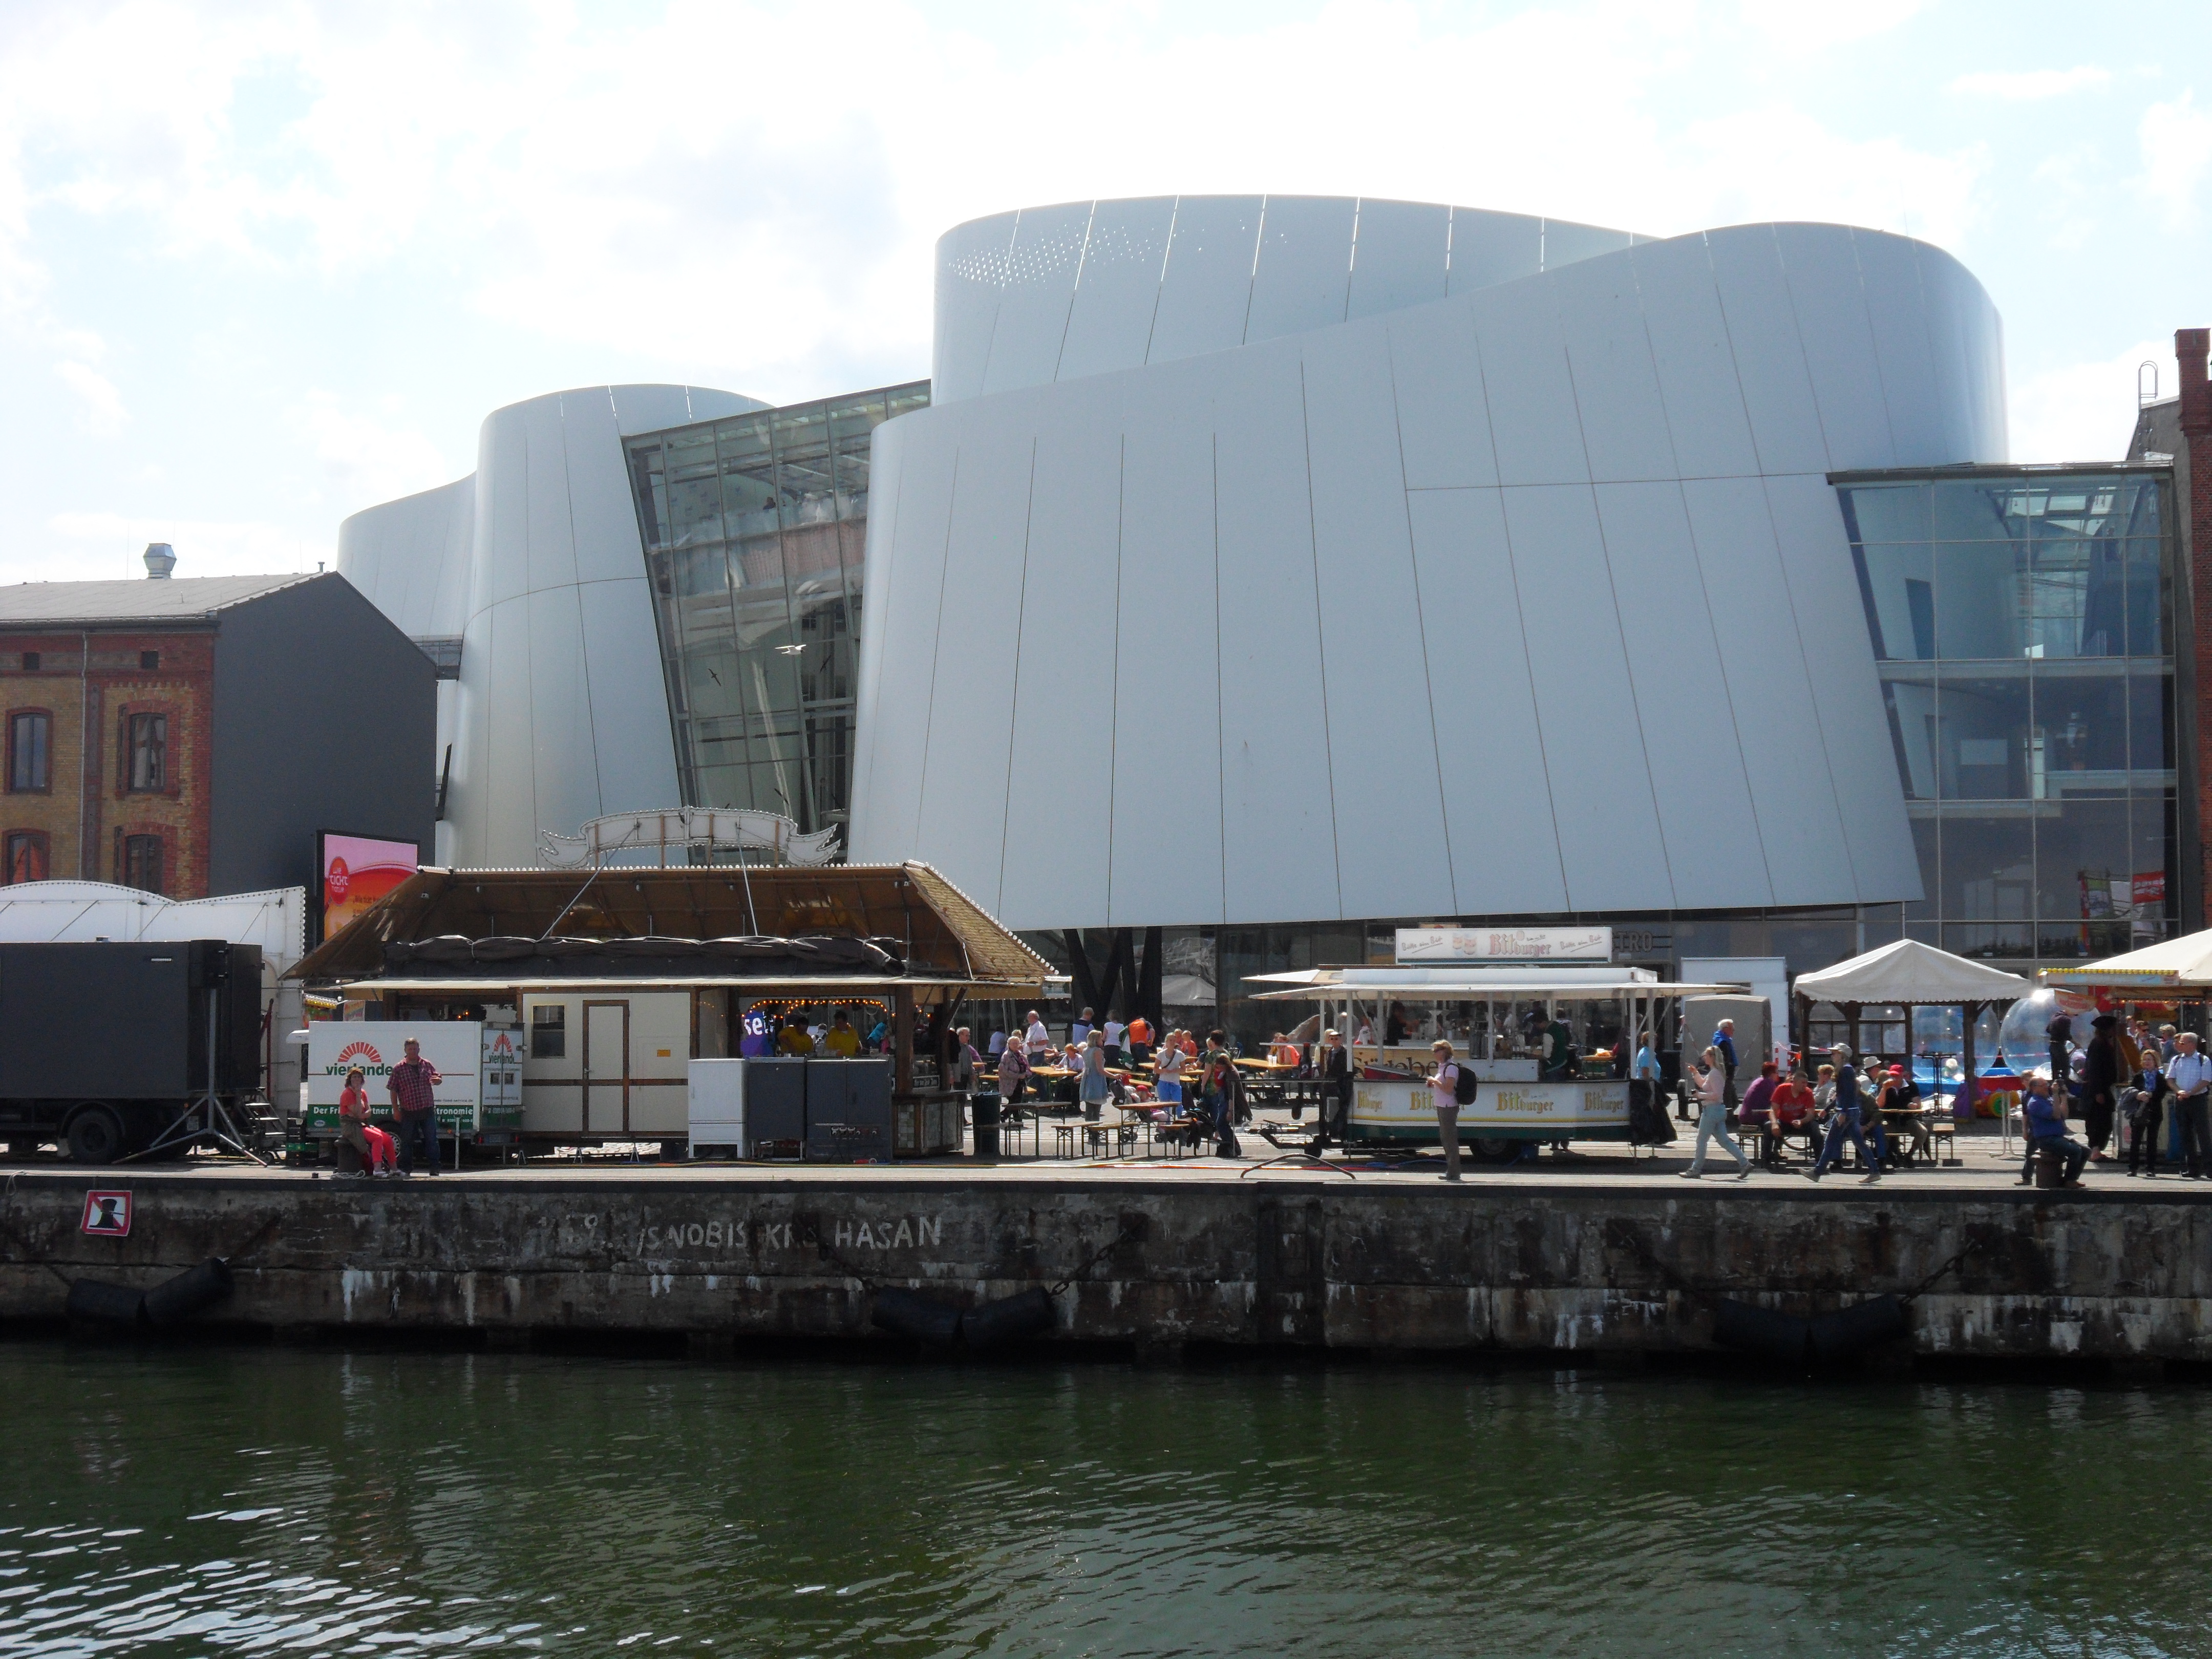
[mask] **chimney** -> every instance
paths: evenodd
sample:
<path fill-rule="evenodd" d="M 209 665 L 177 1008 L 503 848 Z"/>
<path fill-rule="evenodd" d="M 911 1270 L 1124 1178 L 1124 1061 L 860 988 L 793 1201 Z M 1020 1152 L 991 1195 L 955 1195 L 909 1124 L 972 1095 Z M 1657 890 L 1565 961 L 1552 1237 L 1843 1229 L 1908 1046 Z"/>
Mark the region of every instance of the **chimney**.
<path fill-rule="evenodd" d="M 2212 329 L 2178 329 L 2173 338 L 2179 375 L 2179 428 L 2182 438 L 2179 482 L 2183 497 L 2181 515 L 2187 530 L 2184 575 L 2189 608 L 2188 623 L 2194 640 L 2194 720 L 2183 717 L 2183 741 L 2194 740 L 2198 825 L 2212 825 L 2212 382 L 2208 382 L 2207 359 L 2212 349 Z M 2185 926 L 2212 926 L 2212 854 L 2203 848 L 2201 836 L 2197 858 L 2205 915 L 2200 921 L 2184 918 Z"/>
<path fill-rule="evenodd" d="M 177 560 L 171 544 L 161 543 L 148 544 L 143 556 L 149 580 L 167 580 L 170 578 Z M 2200 362 L 2200 382 L 2202 378 L 2202 365 Z"/>

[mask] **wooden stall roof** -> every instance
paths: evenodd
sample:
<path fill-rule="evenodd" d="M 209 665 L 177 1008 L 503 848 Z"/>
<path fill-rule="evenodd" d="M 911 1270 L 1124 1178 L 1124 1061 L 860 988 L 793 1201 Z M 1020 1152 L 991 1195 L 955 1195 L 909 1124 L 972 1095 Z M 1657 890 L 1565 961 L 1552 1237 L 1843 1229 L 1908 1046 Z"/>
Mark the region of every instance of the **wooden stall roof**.
<path fill-rule="evenodd" d="M 384 976 L 384 945 L 450 934 L 480 939 L 495 936 L 712 939 L 745 935 L 888 937 L 905 941 L 910 975 L 935 981 L 1036 991 L 1052 973 L 1051 967 L 943 876 L 923 864 L 894 866 L 603 867 L 595 871 L 422 869 L 290 969 L 288 977 L 309 981 L 363 980 Z"/>

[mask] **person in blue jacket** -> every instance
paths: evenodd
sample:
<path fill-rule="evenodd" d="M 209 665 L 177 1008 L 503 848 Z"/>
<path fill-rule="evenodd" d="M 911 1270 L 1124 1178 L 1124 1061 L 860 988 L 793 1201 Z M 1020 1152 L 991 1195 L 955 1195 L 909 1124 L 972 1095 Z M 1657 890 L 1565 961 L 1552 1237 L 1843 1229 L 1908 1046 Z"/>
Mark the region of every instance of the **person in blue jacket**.
<path fill-rule="evenodd" d="M 2066 1115 L 2054 1098 L 2050 1080 L 2039 1074 L 2029 1079 L 2023 1110 L 2031 1156 L 2056 1150 L 2064 1161 L 2062 1184 L 2069 1188 L 2081 1185 L 2080 1176 L 2089 1158 L 2088 1147 L 2068 1136 Z"/>

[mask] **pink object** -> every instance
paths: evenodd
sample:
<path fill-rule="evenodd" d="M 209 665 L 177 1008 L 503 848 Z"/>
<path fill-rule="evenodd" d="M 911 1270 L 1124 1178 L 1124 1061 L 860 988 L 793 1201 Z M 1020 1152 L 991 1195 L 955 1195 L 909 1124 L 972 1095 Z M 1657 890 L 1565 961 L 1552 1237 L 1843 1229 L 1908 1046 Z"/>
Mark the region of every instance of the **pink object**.
<path fill-rule="evenodd" d="M 396 1140 L 391 1133 L 379 1127 L 363 1124 L 363 1133 L 369 1145 L 371 1154 L 371 1168 L 391 1169 L 396 1167 L 397 1153 Z"/>

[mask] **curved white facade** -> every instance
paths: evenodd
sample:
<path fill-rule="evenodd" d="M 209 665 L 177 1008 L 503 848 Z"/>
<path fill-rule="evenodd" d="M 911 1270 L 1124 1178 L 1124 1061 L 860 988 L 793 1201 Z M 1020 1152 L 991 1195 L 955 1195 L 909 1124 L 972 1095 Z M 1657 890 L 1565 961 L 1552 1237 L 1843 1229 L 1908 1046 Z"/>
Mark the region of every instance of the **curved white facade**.
<path fill-rule="evenodd" d="M 1137 329 L 1090 331 L 1085 292 L 1098 226 L 1182 220 L 1182 203 L 1105 203 L 1048 212 L 1087 228 L 1078 256 L 1006 263 L 998 301 L 979 298 L 976 226 L 951 232 L 941 250 L 936 404 L 878 431 L 866 579 L 872 627 L 863 636 L 852 854 L 857 862 L 926 857 L 1013 927 L 1078 927 L 1838 904 L 1918 897 L 1918 872 L 1832 470 L 2004 459 L 2001 324 L 1979 283 L 1948 254 L 1900 237 L 1828 225 L 1758 225 L 1623 246 L 1531 270 L 1378 282 L 1358 316 L 1364 240 L 1349 245 L 1341 283 L 1316 252 L 1308 308 L 1261 304 L 1269 246 L 1255 229 L 1243 333 L 1228 339 L 1236 259 L 1224 257 L 1217 328 L 1158 343 L 1177 269 L 1170 239 L 1144 356 L 1131 361 Z M 1369 225 L 1373 204 L 1301 201 L 1304 222 Z M 1391 204 L 1384 218 L 1411 224 L 1447 211 Z M 1288 319 L 1264 338 L 1251 317 Z"/>
<path fill-rule="evenodd" d="M 767 406 L 732 393 L 676 386 L 596 386 L 550 394 L 495 410 L 481 426 L 477 472 L 450 485 L 356 513 L 340 526 L 338 568 L 413 636 L 461 639 L 459 682 L 441 685 L 439 750 L 452 752 L 450 791 L 435 859 L 474 867 L 533 866 L 540 829 L 565 833 L 607 811 L 682 805 L 665 690 L 636 516 L 623 464 L 623 437 Z"/>

